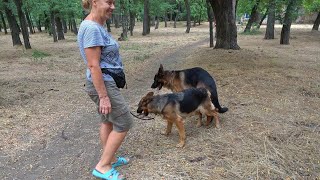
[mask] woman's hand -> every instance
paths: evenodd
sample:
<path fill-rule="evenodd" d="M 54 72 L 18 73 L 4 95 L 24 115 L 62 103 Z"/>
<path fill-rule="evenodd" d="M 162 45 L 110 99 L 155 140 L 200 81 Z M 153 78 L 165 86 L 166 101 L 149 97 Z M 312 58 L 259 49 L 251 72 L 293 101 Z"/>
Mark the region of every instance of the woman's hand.
<path fill-rule="evenodd" d="M 103 96 L 105 97 L 100 98 L 99 111 L 101 114 L 107 114 L 111 113 L 111 105 L 110 100 L 108 96 Z"/>

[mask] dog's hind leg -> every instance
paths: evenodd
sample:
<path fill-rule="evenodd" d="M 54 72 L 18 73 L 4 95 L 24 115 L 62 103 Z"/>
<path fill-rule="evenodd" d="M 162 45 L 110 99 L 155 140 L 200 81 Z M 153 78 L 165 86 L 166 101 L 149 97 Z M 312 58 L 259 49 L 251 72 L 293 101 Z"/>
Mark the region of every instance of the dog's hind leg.
<path fill-rule="evenodd" d="M 207 120 L 205 125 L 208 129 L 209 127 L 209 126 L 213 119 L 213 116 L 207 116 Z"/>
<path fill-rule="evenodd" d="M 184 125 L 183 119 L 179 116 L 175 121 L 175 123 L 178 129 L 179 135 L 179 144 L 176 145 L 176 147 L 180 148 L 184 147 L 186 138 L 185 130 Z"/>
<path fill-rule="evenodd" d="M 213 116 L 215 120 L 215 126 L 216 128 L 220 128 L 220 122 L 219 118 L 218 113 L 216 110 L 213 115 Z"/>
<path fill-rule="evenodd" d="M 199 114 L 199 120 L 198 118 L 196 127 L 198 127 L 198 128 L 202 126 L 202 113 L 201 112 L 197 112 L 198 116 Z"/>
<path fill-rule="evenodd" d="M 171 133 L 172 129 L 173 123 L 172 121 L 167 119 L 167 126 L 166 130 L 161 133 L 162 134 L 167 136 Z"/>

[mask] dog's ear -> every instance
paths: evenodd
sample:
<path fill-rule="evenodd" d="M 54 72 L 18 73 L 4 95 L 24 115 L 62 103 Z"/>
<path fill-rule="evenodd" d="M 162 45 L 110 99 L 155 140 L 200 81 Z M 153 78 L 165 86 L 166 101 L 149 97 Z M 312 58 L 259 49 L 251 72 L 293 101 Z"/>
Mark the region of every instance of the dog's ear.
<path fill-rule="evenodd" d="M 149 97 L 154 95 L 154 92 L 147 92 L 149 93 L 145 96 Z"/>
<path fill-rule="evenodd" d="M 164 70 L 163 69 L 163 65 L 161 63 L 158 71 L 159 74 L 162 74 Z"/>

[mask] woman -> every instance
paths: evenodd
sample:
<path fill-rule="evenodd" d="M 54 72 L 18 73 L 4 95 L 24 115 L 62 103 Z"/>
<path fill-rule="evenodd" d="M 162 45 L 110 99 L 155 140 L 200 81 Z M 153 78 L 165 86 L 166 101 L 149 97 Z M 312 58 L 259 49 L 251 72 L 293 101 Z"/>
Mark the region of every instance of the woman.
<path fill-rule="evenodd" d="M 103 152 L 100 160 L 93 171 L 92 174 L 96 177 L 108 180 L 113 180 L 124 179 L 115 168 L 119 166 L 128 164 L 129 159 L 122 157 L 115 157 L 116 152 L 122 143 L 128 131 L 132 125 L 132 117 L 125 101 L 114 81 L 110 75 L 102 73 L 102 69 L 106 69 L 111 72 L 116 73 L 123 70 L 122 60 L 119 54 L 119 45 L 108 33 L 103 26 L 107 20 L 111 17 L 112 13 L 115 8 L 115 0 L 82 0 L 83 7 L 90 10 L 89 14 L 81 24 L 78 33 L 78 42 L 81 55 L 88 68 L 86 74 L 86 90 L 91 98 L 98 106 L 102 121 L 100 129 L 100 136 Z"/>

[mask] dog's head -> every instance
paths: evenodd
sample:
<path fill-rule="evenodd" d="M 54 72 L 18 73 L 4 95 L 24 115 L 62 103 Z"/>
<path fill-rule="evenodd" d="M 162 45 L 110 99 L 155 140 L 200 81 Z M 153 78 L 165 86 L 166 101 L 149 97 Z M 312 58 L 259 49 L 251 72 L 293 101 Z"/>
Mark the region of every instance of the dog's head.
<path fill-rule="evenodd" d="M 160 90 L 164 84 L 164 72 L 162 64 L 161 63 L 159 69 L 157 73 L 154 77 L 154 81 L 152 85 L 151 84 L 151 88 L 156 89 L 154 88 L 158 88 Z"/>
<path fill-rule="evenodd" d="M 137 113 L 142 114 L 140 113 L 144 113 L 144 114 L 146 117 L 149 113 L 148 108 L 148 104 L 152 101 L 154 96 L 153 97 L 154 93 L 153 92 L 149 92 L 148 94 L 143 97 L 142 98 L 139 103 L 138 106 Z"/>

